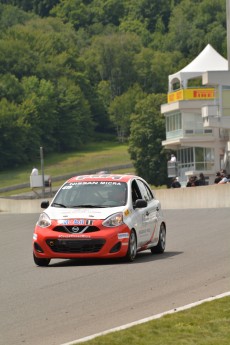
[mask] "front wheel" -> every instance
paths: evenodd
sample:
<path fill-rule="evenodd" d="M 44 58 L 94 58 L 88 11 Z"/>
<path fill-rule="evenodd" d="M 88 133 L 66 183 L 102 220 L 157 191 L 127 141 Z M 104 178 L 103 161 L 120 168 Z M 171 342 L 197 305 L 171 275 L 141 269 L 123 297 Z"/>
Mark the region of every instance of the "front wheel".
<path fill-rule="evenodd" d="M 153 254 L 158 253 L 163 253 L 165 251 L 166 241 L 166 232 L 165 225 L 163 224 L 161 224 L 159 234 L 159 238 L 158 242 L 156 246 L 151 248 L 151 251 Z"/>
<path fill-rule="evenodd" d="M 51 259 L 43 258 L 39 258 L 34 255 L 34 254 L 33 252 L 33 257 L 35 264 L 39 266 L 44 266 L 42 267 L 47 266 L 48 266 L 50 262 Z"/>
<path fill-rule="evenodd" d="M 135 258 L 137 253 L 137 244 L 135 232 L 132 230 L 130 234 L 128 249 L 125 259 L 126 259 L 126 261 L 130 262 L 134 261 Z"/>

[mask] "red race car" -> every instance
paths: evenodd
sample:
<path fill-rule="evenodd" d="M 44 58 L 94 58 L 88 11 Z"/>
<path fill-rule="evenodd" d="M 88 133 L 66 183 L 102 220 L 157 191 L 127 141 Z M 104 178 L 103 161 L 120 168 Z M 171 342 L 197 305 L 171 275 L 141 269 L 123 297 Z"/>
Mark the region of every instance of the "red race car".
<path fill-rule="evenodd" d="M 43 201 L 40 206 L 45 210 L 41 214 L 36 224 L 33 236 L 33 255 L 35 264 L 39 266 L 47 266 L 53 258 L 71 259 L 82 258 L 118 258 L 123 257 L 128 261 L 134 261 L 137 252 L 149 249 L 153 253 L 163 253 L 165 249 L 166 237 L 166 225 L 159 200 L 156 199 L 147 182 L 140 177 L 132 175 L 96 174 L 77 176 L 73 177 L 64 183 L 58 191 L 52 201 Z"/>

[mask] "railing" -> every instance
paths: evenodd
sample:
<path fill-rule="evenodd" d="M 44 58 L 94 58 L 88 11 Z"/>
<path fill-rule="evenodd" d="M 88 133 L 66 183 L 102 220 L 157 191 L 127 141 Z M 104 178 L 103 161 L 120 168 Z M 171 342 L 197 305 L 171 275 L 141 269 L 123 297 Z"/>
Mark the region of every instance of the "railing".
<path fill-rule="evenodd" d="M 170 132 L 166 132 L 166 139 L 170 139 L 179 138 L 183 137 L 183 130 L 181 129 L 177 130 L 171 131 Z"/>
<path fill-rule="evenodd" d="M 184 137 L 202 135 L 213 135 L 213 133 L 212 129 L 200 128 L 188 128 L 186 129 L 181 129 L 173 131 L 167 132 L 166 133 L 166 138 L 167 140 L 170 139 L 180 138 Z"/>
<path fill-rule="evenodd" d="M 194 174 L 200 175 L 198 174 L 201 173 L 201 172 L 205 174 L 206 173 L 211 174 L 209 173 L 214 173 L 214 161 L 207 161 L 183 163 L 179 162 L 171 162 L 169 161 L 167 166 L 168 170 L 168 177 L 170 178 L 175 177 L 179 177 L 179 180 L 182 186 L 186 186 L 187 181 L 188 179 L 187 172 L 191 172 Z"/>
<path fill-rule="evenodd" d="M 178 171 L 182 170 L 185 171 L 197 171 L 201 172 L 206 171 L 212 171 L 214 166 L 214 160 L 210 161 L 200 161 L 196 162 L 182 163 L 178 162 L 177 164 L 178 168 Z"/>

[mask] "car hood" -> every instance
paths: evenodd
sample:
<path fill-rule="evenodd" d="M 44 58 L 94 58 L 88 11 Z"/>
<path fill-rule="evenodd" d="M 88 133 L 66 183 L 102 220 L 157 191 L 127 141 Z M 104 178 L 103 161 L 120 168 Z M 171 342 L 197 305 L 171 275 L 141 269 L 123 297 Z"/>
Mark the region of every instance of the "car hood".
<path fill-rule="evenodd" d="M 78 218 L 87 219 L 105 219 L 111 215 L 118 212 L 123 212 L 126 208 L 122 206 L 123 207 L 102 208 L 84 208 L 74 209 L 70 208 L 62 209 L 54 207 L 50 207 L 44 211 L 50 218 L 54 220 L 63 219 L 80 219 Z"/>

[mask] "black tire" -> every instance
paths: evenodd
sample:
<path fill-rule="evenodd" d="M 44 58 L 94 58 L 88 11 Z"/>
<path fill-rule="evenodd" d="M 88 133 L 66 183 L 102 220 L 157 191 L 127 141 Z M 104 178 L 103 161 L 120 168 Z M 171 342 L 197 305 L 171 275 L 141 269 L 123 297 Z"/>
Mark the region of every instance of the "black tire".
<path fill-rule="evenodd" d="M 126 260 L 126 261 L 130 262 L 134 261 L 135 258 L 137 253 L 137 244 L 136 235 L 134 231 L 135 230 L 131 230 L 129 241 L 128 250 L 125 258 Z"/>
<path fill-rule="evenodd" d="M 35 264 L 39 266 L 43 266 L 44 267 L 49 265 L 51 259 L 41 258 L 37 258 L 34 254 L 33 252 L 33 257 Z"/>
<path fill-rule="evenodd" d="M 162 253 L 165 251 L 166 241 L 166 232 L 165 225 L 163 224 L 161 224 L 159 233 L 159 237 L 158 244 L 155 246 L 151 248 L 151 252 L 154 254 L 159 253 L 157 254 Z"/>

